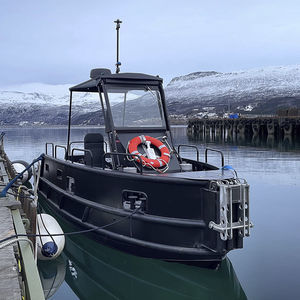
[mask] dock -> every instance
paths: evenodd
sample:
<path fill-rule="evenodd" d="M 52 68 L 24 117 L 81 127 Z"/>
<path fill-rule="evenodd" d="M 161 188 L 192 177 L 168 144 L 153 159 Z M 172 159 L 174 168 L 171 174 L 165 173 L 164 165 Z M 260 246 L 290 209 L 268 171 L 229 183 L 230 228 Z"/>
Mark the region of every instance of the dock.
<path fill-rule="evenodd" d="M 188 121 L 188 134 L 203 134 L 207 136 L 211 135 L 220 136 L 246 135 L 257 136 L 268 136 L 291 137 L 300 136 L 300 117 L 282 117 L 278 116 L 270 117 L 241 117 L 236 119 L 220 118 L 209 119 L 199 118 L 193 118 Z"/>
<path fill-rule="evenodd" d="M 38 271 L 34 254 L 34 250 L 26 237 L 23 237 L 18 239 L 14 238 L 0 243 L 0 300 L 16 299 L 43 300 L 45 299 Z M 35 227 L 35 219 L 25 213 L 26 210 L 32 211 L 33 206 L 27 203 L 27 208 L 24 206 L 25 202 L 18 201 L 11 189 L 5 197 L 0 197 L 0 240 L 19 234 L 27 234 L 29 229 Z M 3 135 L 1 135 L 0 148 L 0 189 L 2 190 L 12 178 L 16 175 L 12 165 L 4 150 L 3 141 Z"/>

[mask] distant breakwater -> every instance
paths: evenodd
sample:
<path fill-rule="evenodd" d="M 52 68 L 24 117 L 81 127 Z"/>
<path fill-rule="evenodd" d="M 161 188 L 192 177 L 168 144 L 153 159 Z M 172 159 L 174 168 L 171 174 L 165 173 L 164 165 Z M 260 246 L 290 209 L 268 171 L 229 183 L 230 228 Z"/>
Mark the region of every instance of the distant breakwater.
<path fill-rule="evenodd" d="M 202 135 L 205 137 L 212 137 L 229 138 L 238 136 L 257 137 L 273 136 L 279 138 L 291 137 L 300 138 L 300 117 L 280 117 L 275 116 L 273 117 L 261 117 L 249 118 L 227 119 L 223 118 L 207 119 L 196 119 L 198 118 L 189 119 L 187 131 L 189 135 Z"/>

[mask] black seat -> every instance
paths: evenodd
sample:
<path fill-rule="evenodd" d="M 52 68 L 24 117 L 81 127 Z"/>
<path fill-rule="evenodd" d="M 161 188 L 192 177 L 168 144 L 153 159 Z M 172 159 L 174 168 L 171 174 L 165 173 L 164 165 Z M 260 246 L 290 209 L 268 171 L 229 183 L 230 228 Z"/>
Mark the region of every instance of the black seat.
<path fill-rule="evenodd" d="M 84 140 L 84 148 L 85 150 L 89 150 L 91 151 L 89 152 L 85 152 L 84 159 L 86 165 L 90 165 L 93 164 L 93 166 L 98 167 L 103 167 L 103 156 L 105 152 L 104 151 L 104 139 L 102 134 L 98 133 L 89 133 L 85 135 Z M 92 158 L 90 154 L 90 152 L 92 155 Z"/>

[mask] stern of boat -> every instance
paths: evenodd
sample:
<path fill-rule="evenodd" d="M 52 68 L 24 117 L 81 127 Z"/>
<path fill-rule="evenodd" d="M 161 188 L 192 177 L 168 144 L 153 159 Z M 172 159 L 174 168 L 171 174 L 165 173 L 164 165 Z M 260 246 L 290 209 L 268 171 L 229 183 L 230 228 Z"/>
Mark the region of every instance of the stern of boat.
<path fill-rule="evenodd" d="M 205 221 L 209 228 L 206 232 L 206 240 L 208 248 L 221 252 L 227 252 L 231 250 L 243 247 L 243 238 L 250 236 L 250 229 L 253 225 L 250 220 L 249 209 L 249 185 L 245 180 L 237 179 L 227 179 L 229 180 L 215 181 L 211 181 L 209 189 L 204 189 L 203 192 L 204 193 L 203 198 L 205 202 L 207 214 L 205 214 Z M 210 205 L 213 200 L 215 205 Z"/>

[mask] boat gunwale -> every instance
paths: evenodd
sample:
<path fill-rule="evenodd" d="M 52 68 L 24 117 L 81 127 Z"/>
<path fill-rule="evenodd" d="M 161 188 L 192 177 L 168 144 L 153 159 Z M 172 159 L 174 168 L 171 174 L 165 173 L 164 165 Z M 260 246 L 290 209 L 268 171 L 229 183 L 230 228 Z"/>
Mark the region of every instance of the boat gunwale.
<path fill-rule="evenodd" d="M 74 163 L 70 161 L 62 159 L 56 158 L 45 153 L 43 161 L 44 163 L 46 158 L 47 159 L 54 161 L 59 164 L 62 164 L 68 167 L 72 167 L 77 169 L 84 170 L 89 172 L 103 175 L 111 177 L 115 177 L 132 178 L 138 179 L 140 181 L 149 181 L 163 183 L 174 183 L 184 185 L 188 184 L 189 185 L 197 185 L 200 187 L 206 187 L 212 181 L 216 181 L 221 179 L 219 178 L 205 178 L 207 179 L 200 178 L 194 179 L 196 178 L 188 178 L 168 176 L 157 176 L 157 174 L 148 173 L 141 173 L 143 174 L 136 173 L 124 172 L 119 170 L 98 168 L 99 167 L 92 167 L 87 165 Z M 215 170 L 205 170 L 208 171 L 217 171 Z M 221 171 L 223 170 L 217 169 Z"/>
<path fill-rule="evenodd" d="M 59 193 L 66 197 L 70 198 L 75 201 L 92 208 L 102 211 L 115 214 L 121 216 L 125 217 L 129 217 L 143 221 L 164 224 L 176 226 L 193 227 L 205 229 L 203 228 L 208 228 L 208 226 L 202 219 L 192 219 L 174 218 L 155 215 L 138 212 L 133 214 L 133 211 L 128 211 L 114 207 L 101 204 L 97 202 L 89 200 L 73 194 L 71 194 L 55 185 L 45 178 L 41 177 L 40 180 L 50 187 L 51 189 L 55 190 Z M 47 199 L 45 193 L 40 190 L 39 192 L 43 194 L 43 196 Z"/>

